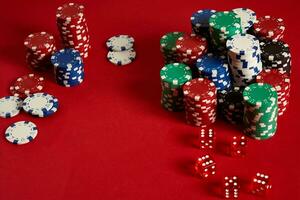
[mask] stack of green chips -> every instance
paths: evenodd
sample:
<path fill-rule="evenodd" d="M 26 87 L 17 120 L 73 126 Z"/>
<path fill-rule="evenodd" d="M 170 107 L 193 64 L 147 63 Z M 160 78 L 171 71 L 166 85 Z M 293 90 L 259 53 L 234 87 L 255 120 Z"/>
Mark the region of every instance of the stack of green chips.
<path fill-rule="evenodd" d="M 209 29 L 211 38 L 212 46 L 213 44 L 213 49 L 222 53 L 226 53 L 226 41 L 234 35 L 243 33 L 242 32 L 241 24 L 241 20 L 238 15 L 233 12 L 227 11 L 223 11 L 225 12 L 217 12 L 211 16 L 209 20 L 209 24 L 210 28 Z"/>
<path fill-rule="evenodd" d="M 167 110 L 177 112 L 183 111 L 184 109 L 183 94 L 182 87 L 186 82 L 191 80 L 192 78 L 192 73 L 191 69 L 187 65 L 180 63 L 172 63 L 166 65 L 162 68 L 160 72 L 162 91 L 161 101 L 161 105 Z"/>
<path fill-rule="evenodd" d="M 263 83 L 253 83 L 245 88 L 243 92 L 244 106 L 245 106 L 244 111 L 244 115 L 243 119 L 244 125 L 244 133 L 256 139 L 260 140 L 267 139 L 273 136 L 276 132 L 277 126 L 277 122 L 278 106 L 277 104 L 278 98 L 276 90 L 271 85 Z"/>
<path fill-rule="evenodd" d="M 183 36 L 185 34 L 181 32 L 172 32 L 162 36 L 162 37 L 160 41 L 160 48 L 163 55 L 164 61 L 165 59 L 165 64 L 173 63 L 178 62 L 177 59 L 176 47 L 176 43 L 177 39 Z"/>

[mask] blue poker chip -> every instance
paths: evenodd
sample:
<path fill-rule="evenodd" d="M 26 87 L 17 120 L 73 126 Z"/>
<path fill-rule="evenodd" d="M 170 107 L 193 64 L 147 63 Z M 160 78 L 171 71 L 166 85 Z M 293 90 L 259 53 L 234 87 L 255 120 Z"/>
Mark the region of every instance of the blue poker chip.
<path fill-rule="evenodd" d="M 45 93 L 35 93 L 26 98 L 23 102 L 23 110 L 28 113 L 35 116 L 41 117 L 45 117 L 49 116 L 49 113 L 53 113 L 52 114 L 56 112 L 58 107 L 58 99 L 52 95 Z"/>
<path fill-rule="evenodd" d="M 8 118 L 13 117 L 19 114 L 20 111 L 22 107 L 22 99 L 18 97 L 14 96 L 7 96 L 0 99 L 0 117 L 4 118 Z"/>
<path fill-rule="evenodd" d="M 198 10 L 197 12 L 193 13 L 190 19 L 193 26 L 197 28 L 204 27 L 208 28 L 209 26 L 209 18 L 217 11 L 215 10 L 206 9 L 204 10 Z"/>
<path fill-rule="evenodd" d="M 117 35 L 112 37 L 107 40 L 106 45 L 108 47 L 109 51 L 125 51 L 133 48 L 134 44 L 134 38 L 132 36 L 126 35 Z"/>
<path fill-rule="evenodd" d="M 7 128 L 5 132 L 5 138 L 11 143 L 20 145 L 28 143 L 35 139 L 38 133 L 37 127 L 33 122 L 25 121 L 20 121 L 15 123 L 14 123 Z"/>

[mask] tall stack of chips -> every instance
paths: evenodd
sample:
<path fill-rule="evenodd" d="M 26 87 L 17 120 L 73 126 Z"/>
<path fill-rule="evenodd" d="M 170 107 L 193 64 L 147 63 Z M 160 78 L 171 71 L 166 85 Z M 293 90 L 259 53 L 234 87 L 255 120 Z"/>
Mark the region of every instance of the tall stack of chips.
<path fill-rule="evenodd" d="M 258 18 L 256 21 L 253 26 L 253 31 L 256 37 L 257 37 L 261 40 L 262 39 L 272 39 L 279 40 L 283 39 L 284 35 L 285 27 L 283 19 L 267 15 L 268 16 L 263 16 Z"/>
<path fill-rule="evenodd" d="M 265 69 L 256 77 L 256 81 L 259 83 L 265 83 L 269 84 L 273 86 L 277 92 L 278 98 L 278 116 L 279 116 L 283 115 L 286 110 L 289 103 L 290 91 L 290 89 L 291 85 L 289 76 L 285 73 L 277 70 L 278 69 Z"/>
<path fill-rule="evenodd" d="M 234 86 L 246 86 L 255 80 L 255 78 L 262 70 L 261 56 L 261 52 L 259 44 L 259 40 L 254 36 L 247 34 L 241 34 L 239 35 L 234 35 L 231 39 L 227 40 L 226 44 L 228 51 L 228 58 L 231 71 L 232 75 L 233 81 Z"/>
<path fill-rule="evenodd" d="M 216 117 L 217 95 L 217 91 L 214 83 L 207 79 L 203 78 L 196 78 L 198 79 L 193 79 L 185 84 L 183 87 L 184 98 L 185 108 L 186 119 L 187 123 L 196 126 L 207 127 L 216 121 Z"/>
<path fill-rule="evenodd" d="M 244 105 L 243 100 L 243 96 L 242 91 L 243 93 L 243 88 L 239 87 L 234 87 L 233 89 L 227 92 L 226 92 L 222 106 L 221 112 L 226 120 L 231 123 L 234 124 L 239 124 L 243 122 Z"/>
<path fill-rule="evenodd" d="M 58 29 L 60 33 L 63 44 L 65 48 L 72 48 L 80 52 L 80 56 L 87 59 L 90 46 L 90 36 L 88 30 L 87 22 L 84 13 L 84 6 L 74 3 L 67 3 L 57 8 L 56 16 L 56 21 Z"/>
<path fill-rule="evenodd" d="M 242 33 L 241 22 L 241 20 L 238 15 L 233 12 L 225 11 L 223 12 L 217 12 L 210 17 L 209 21 L 210 31 L 211 41 L 213 45 L 213 49 L 218 52 L 222 54 L 226 53 L 226 41 L 234 35 Z"/>
<path fill-rule="evenodd" d="M 160 40 L 160 49 L 162 53 L 165 63 L 166 64 L 173 63 L 177 62 L 178 58 L 178 56 L 176 50 L 176 43 L 177 39 L 183 36 L 185 34 L 181 32 L 172 32 L 165 34 Z"/>
<path fill-rule="evenodd" d="M 197 12 L 193 13 L 190 19 L 191 20 L 191 24 L 193 32 L 197 35 L 202 37 L 203 36 L 209 39 L 210 34 L 209 31 L 209 19 L 213 13 L 214 14 L 216 11 L 214 10 L 206 9 L 204 10 L 198 10 Z"/>
<path fill-rule="evenodd" d="M 274 68 L 285 73 L 290 74 L 291 72 L 291 55 L 289 47 L 290 46 L 282 41 L 272 40 L 265 40 L 260 42 L 261 52 L 262 50 L 261 56 L 262 62 L 264 66 L 264 68 Z"/>
<path fill-rule="evenodd" d="M 192 74 L 191 70 L 187 65 L 180 63 L 172 63 L 166 65 L 162 68 L 160 72 L 161 82 L 162 92 L 161 101 L 161 105 L 166 109 L 170 111 L 183 111 L 184 109 L 183 97 L 182 86 L 188 81 L 192 79 Z"/>
<path fill-rule="evenodd" d="M 267 139 L 271 137 L 275 134 L 277 127 L 277 121 L 278 107 L 277 102 L 278 98 L 276 90 L 271 85 L 263 83 L 253 83 L 245 88 L 243 92 L 245 110 L 243 119 L 244 123 L 244 133 L 256 139 L 260 140 Z"/>
<path fill-rule="evenodd" d="M 43 70 L 50 66 L 51 63 L 50 60 L 51 55 L 55 52 L 56 48 L 55 41 L 54 37 L 48 33 L 44 32 L 39 32 L 28 35 L 29 36 L 25 39 L 24 43 L 26 50 L 26 61 L 28 65 L 31 69 L 42 70 Z"/>
<path fill-rule="evenodd" d="M 84 65 L 81 57 L 79 52 L 77 50 L 71 49 L 63 49 L 59 51 L 52 55 L 51 60 L 52 63 L 54 67 L 54 71 L 56 82 L 60 85 L 67 87 L 71 87 L 76 86 L 83 82 L 84 78 Z"/>
<path fill-rule="evenodd" d="M 252 10 L 248 8 L 235 8 L 237 9 L 233 9 L 232 11 L 237 14 L 240 18 L 241 19 L 241 23 L 242 33 L 247 33 L 247 32 L 253 25 L 256 21 L 256 13 Z"/>

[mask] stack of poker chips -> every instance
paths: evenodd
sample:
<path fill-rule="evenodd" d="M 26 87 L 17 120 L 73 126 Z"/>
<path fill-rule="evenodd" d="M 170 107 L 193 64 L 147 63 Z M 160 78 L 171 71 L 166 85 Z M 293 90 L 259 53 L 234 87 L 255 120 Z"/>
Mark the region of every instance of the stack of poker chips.
<path fill-rule="evenodd" d="M 39 70 L 43 70 L 50 66 L 50 59 L 51 55 L 55 52 L 56 48 L 55 41 L 54 37 L 48 33 L 44 32 L 38 32 L 28 35 L 29 36 L 25 39 L 24 43 L 26 50 L 26 61 L 28 65 L 31 69 Z"/>
<path fill-rule="evenodd" d="M 179 38 L 176 42 L 176 50 L 178 57 L 178 61 L 186 64 L 190 66 L 192 70 L 193 74 L 193 76 L 197 76 L 198 75 L 198 71 L 196 67 L 195 66 L 197 59 L 202 57 L 207 51 L 208 49 L 208 45 L 207 41 L 205 37 L 200 37 L 194 34 L 190 34 L 192 35 L 185 35 Z"/>
<path fill-rule="evenodd" d="M 288 44 L 284 43 L 283 41 L 271 40 L 264 40 L 260 42 L 261 53 L 261 57 L 264 68 L 274 68 L 285 73 L 290 74 L 291 72 L 291 55 L 290 50 Z"/>
<path fill-rule="evenodd" d="M 242 33 L 241 22 L 241 20 L 238 15 L 233 12 L 229 11 L 225 11 L 223 12 L 217 12 L 210 17 L 209 22 L 209 27 L 211 39 L 214 51 L 215 51 L 221 54 L 225 54 L 226 52 L 226 41 L 234 35 Z"/>
<path fill-rule="evenodd" d="M 240 18 L 241 19 L 241 23 L 242 33 L 247 33 L 247 32 L 253 25 L 256 21 L 256 13 L 252 10 L 248 8 L 235 8 L 237 9 L 233 9 L 232 11 L 237 14 Z"/>
<path fill-rule="evenodd" d="M 134 43 L 135 41 L 133 37 L 128 35 L 118 35 L 110 37 L 106 42 L 106 45 L 109 51 L 108 50 L 107 58 L 110 62 L 116 65 L 121 66 L 126 65 L 132 63 L 134 59 L 135 61 L 136 56 L 136 52 L 134 49 Z"/>
<path fill-rule="evenodd" d="M 260 140 L 267 139 L 271 137 L 275 134 L 277 127 L 277 121 L 278 107 L 277 102 L 278 98 L 276 90 L 271 85 L 263 83 L 253 83 L 246 87 L 243 92 L 244 106 L 245 106 L 243 119 L 244 125 L 244 133 L 256 139 Z"/>
<path fill-rule="evenodd" d="M 182 63 L 173 63 L 165 65 L 160 71 L 161 83 L 162 91 L 161 100 L 161 104 L 164 109 L 171 111 L 184 111 L 183 94 L 182 87 L 186 82 L 191 80 L 192 78 L 192 73 L 190 68 L 186 65 Z"/>
<path fill-rule="evenodd" d="M 213 82 L 207 79 L 203 78 L 196 78 L 184 84 L 183 89 L 184 98 L 185 110 L 186 119 L 187 123 L 194 126 L 207 127 L 212 124 L 216 121 L 217 96 L 217 91 L 215 86 Z"/>
<path fill-rule="evenodd" d="M 215 85 L 218 91 L 225 90 L 225 91 L 230 89 L 231 87 L 231 79 L 227 63 L 224 56 L 219 57 L 214 55 L 210 53 L 209 53 L 198 59 L 196 65 L 199 71 L 200 77 L 206 78 L 212 81 Z"/>
<path fill-rule="evenodd" d="M 86 19 L 84 15 L 84 6 L 74 3 L 67 3 L 57 8 L 56 16 L 56 21 L 58 29 L 60 33 L 63 44 L 65 48 L 72 48 L 80 52 L 80 56 L 87 59 L 90 46 L 90 37 L 87 24 Z"/>
<path fill-rule="evenodd" d="M 54 67 L 54 71 L 56 82 L 60 85 L 67 87 L 71 87 L 76 86 L 83 82 L 84 78 L 84 65 L 81 57 L 79 52 L 77 50 L 71 49 L 63 49 L 53 54 L 51 58 L 51 61 Z"/>
<path fill-rule="evenodd" d="M 272 39 L 279 40 L 283 39 L 285 28 L 284 22 L 283 19 L 274 17 L 272 16 L 262 16 L 257 19 L 253 26 L 252 32 L 253 32 L 255 36 L 261 40 L 262 39 Z"/>
<path fill-rule="evenodd" d="M 197 12 L 193 13 L 190 19 L 191 20 L 191 24 L 193 32 L 194 33 L 199 36 L 203 36 L 209 39 L 209 34 L 210 36 L 209 29 L 209 18 L 217 11 L 215 10 L 206 9 L 204 10 L 198 10 Z"/>
<path fill-rule="evenodd" d="M 231 90 L 226 92 L 224 96 L 224 101 L 222 104 L 222 108 L 221 112 L 224 118 L 229 122 L 233 124 L 239 124 L 243 122 L 244 105 L 243 100 L 243 88 L 239 87 L 235 87 Z"/>
<path fill-rule="evenodd" d="M 287 73 L 282 72 L 276 69 L 264 69 L 256 78 L 256 82 L 261 83 L 266 83 L 272 85 L 275 89 L 277 93 L 278 97 L 278 116 L 279 116 L 283 115 L 286 110 L 289 103 L 290 92 L 291 82 L 290 84 L 290 79 Z"/>
<path fill-rule="evenodd" d="M 256 37 L 248 34 L 241 34 L 239 35 L 234 35 L 231 39 L 227 40 L 226 44 L 228 51 L 228 59 L 232 75 L 233 81 L 234 86 L 246 86 L 254 81 L 256 77 L 262 70 L 261 53 L 259 41 Z"/>
<path fill-rule="evenodd" d="M 160 49 L 162 53 L 165 63 L 166 64 L 173 63 L 177 62 L 178 58 L 178 56 L 176 50 L 176 43 L 177 39 L 183 36 L 185 34 L 181 32 L 170 32 L 161 37 L 160 42 Z"/>

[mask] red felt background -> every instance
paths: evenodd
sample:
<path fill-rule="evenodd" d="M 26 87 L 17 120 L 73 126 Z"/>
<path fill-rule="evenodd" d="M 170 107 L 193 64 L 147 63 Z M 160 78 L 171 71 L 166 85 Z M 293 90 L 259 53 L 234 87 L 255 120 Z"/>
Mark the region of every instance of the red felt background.
<path fill-rule="evenodd" d="M 152 199 L 176 200 L 183 199 L 220 199 L 219 182 L 224 175 L 238 175 L 243 183 L 255 172 L 264 172 L 271 175 L 274 187 L 268 199 L 300 199 L 299 150 L 299 91 L 299 46 L 299 14 L 296 0 L 277 1 L 271 0 L 226 0 L 192 1 L 160 0 L 144 1 L 138 0 L 126 1 L 106 0 L 100 1 L 83 1 L 86 6 L 86 14 L 89 24 L 93 48 L 86 64 L 86 79 L 81 86 L 74 88 L 64 88 L 55 84 L 50 73 L 46 74 L 47 84 L 45 91 L 59 97 L 61 107 L 54 116 L 38 119 L 23 113 L 12 119 L 0 119 L 0 200 L 20 200 L 105 199 L 139 200 Z M 218 172 L 216 176 L 207 180 L 201 180 L 192 176 L 191 167 L 196 157 L 204 153 L 195 147 L 198 129 L 185 124 L 183 113 L 176 114 L 164 111 L 160 106 L 160 84 L 159 71 L 163 63 L 159 48 L 159 39 L 164 33 L 172 31 L 190 31 L 189 16 L 196 10 L 206 8 L 221 10 L 231 9 L 237 7 L 248 7 L 256 11 L 259 16 L 268 14 L 284 18 L 287 27 L 285 39 L 291 46 L 293 56 L 292 91 L 290 109 L 279 122 L 278 132 L 275 137 L 266 141 L 250 141 L 247 157 L 240 159 L 228 157 L 221 148 L 229 136 L 241 133 L 234 127 L 220 121 L 216 124 L 218 143 L 217 151 L 212 154 L 217 163 Z M 58 35 L 55 22 L 55 10 L 64 1 L 36 1 L 32 0 L 22 1 L 11 0 L 1 2 L 0 61 L 0 97 L 10 94 L 8 88 L 17 77 L 31 72 L 25 65 L 23 40 L 29 33 L 43 30 Z M 136 40 L 137 60 L 131 65 L 121 68 L 115 66 L 106 61 L 105 40 L 112 35 L 121 33 L 133 35 Z M 5 140 L 4 131 L 12 123 L 19 120 L 30 120 L 37 124 L 39 133 L 36 139 L 30 144 L 19 146 L 11 144 Z M 255 199 L 254 195 L 249 195 L 242 188 L 241 199 Z"/>

